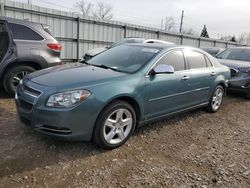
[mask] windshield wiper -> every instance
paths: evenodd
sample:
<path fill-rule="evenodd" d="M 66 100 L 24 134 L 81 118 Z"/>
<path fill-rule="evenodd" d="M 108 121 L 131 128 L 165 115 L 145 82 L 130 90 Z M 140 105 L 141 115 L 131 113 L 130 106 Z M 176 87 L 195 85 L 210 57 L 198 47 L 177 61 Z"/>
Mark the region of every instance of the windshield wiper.
<path fill-rule="evenodd" d="M 110 67 L 102 64 L 100 65 L 88 63 L 88 62 L 84 60 L 84 61 L 81 62 L 84 64 L 94 66 L 101 68 L 108 69 L 119 72 L 124 72 L 120 70 L 119 70 L 115 67 Z"/>
<path fill-rule="evenodd" d="M 102 65 L 92 64 L 88 64 L 90 65 L 102 68 L 106 69 L 110 69 L 114 71 L 121 72 L 123 72 L 119 70 L 115 67 L 111 67 L 101 64 Z"/>
<path fill-rule="evenodd" d="M 88 65 L 93 65 L 91 64 L 86 61 L 86 60 L 82 60 L 81 63 Z"/>

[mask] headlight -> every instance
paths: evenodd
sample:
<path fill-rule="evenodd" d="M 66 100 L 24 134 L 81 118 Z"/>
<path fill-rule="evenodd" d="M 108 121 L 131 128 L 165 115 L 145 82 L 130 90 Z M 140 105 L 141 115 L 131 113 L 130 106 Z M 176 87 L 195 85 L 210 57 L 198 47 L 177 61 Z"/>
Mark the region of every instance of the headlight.
<path fill-rule="evenodd" d="M 46 106 L 50 107 L 59 108 L 66 108 L 71 107 L 79 103 L 80 103 L 89 97 L 91 94 L 89 91 L 85 90 L 76 90 L 74 91 L 69 91 L 55 94 L 49 97 L 48 101 L 47 102 Z"/>

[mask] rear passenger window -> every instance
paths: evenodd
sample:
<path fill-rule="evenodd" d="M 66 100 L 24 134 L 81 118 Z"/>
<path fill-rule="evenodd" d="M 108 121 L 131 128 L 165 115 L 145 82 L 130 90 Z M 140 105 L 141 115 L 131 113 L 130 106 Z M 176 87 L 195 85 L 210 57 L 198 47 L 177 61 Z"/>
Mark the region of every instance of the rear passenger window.
<path fill-rule="evenodd" d="M 175 68 L 173 69 L 176 71 L 186 70 L 185 69 L 185 63 L 183 53 L 181 50 L 176 50 L 178 51 L 174 51 L 170 52 L 163 57 L 159 62 L 158 64 L 165 64 L 170 65 Z"/>
<path fill-rule="evenodd" d="M 207 63 L 207 67 L 213 67 L 213 65 L 207 56 L 205 56 L 206 61 Z"/>
<path fill-rule="evenodd" d="M 185 52 L 187 60 L 189 64 L 189 68 L 192 69 L 204 68 L 207 67 L 207 62 L 206 64 L 205 56 L 201 53 L 193 51 L 187 51 Z"/>
<path fill-rule="evenodd" d="M 43 37 L 41 36 L 37 33 L 31 29 L 23 25 L 15 24 L 10 23 L 9 25 L 12 32 L 13 37 L 14 39 L 23 40 L 32 40 L 39 41 L 43 40 Z"/>

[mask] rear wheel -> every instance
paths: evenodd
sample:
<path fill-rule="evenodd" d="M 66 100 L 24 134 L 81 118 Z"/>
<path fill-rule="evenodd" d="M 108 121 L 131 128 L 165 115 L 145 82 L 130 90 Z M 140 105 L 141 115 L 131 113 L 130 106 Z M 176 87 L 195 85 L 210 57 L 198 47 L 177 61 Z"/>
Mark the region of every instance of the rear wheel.
<path fill-rule="evenodd" d="M 3 86 L 5 90 L 9 95 L 14 96 L 15 92 L 16 89 L 19 83 L 24 77 L 30 73 L 35 71 L 35 69 L 29 66 L 15 66 L 17 67 L 13 67 L 6 72 L 3 79 Z"/>
<path fill-rule="evenodd" d="M 208 111 L 214 113 L 212 112 L 217 112 L 220 108 L 222 105 L 224 97 L 225 91 L 225 89 L 220 85 L 218 85 L 215 89 L 211 97 L 208 105 L 207 108 Z"/>
<path fill-rule="evenodd" d="M 136 117 L 134 109 L 127 103 L 123 101 L 115 101 L 106 107 L 100 115 L 97 121 L 94 132 L 94 140 L 99 147 L 106 149 L 114 149 L 124 144 L 134 132 L 136 121 Z"/>

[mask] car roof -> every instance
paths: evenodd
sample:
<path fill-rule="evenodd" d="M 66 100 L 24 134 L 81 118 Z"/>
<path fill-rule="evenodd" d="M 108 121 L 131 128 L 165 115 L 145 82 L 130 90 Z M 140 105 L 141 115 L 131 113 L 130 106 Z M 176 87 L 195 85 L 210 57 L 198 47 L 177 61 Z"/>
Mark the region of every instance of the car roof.
<path fill-rule="evenodd" d="M 173 44 L 175 43 L 164 41 L 165 40 L 151 39 L 146 39 L 142 42 L 145 43 L 156 43 L 169 44 Z"/>
<path fill-rule="evenodd" d="M 226 49 L 222 47 L 201 47 L 201 49 L 215 49 L 217 50 L 222 49 Z"/>
<path fill-rule="evenodd" d="M 179 49 L 194 50 L 208 56 L 212 56 L 211 55 L 204 51 L 198 48 L 187 46 L 172 44 L 155 43 L 132 43 L 130 44 L 126 44 L 124 45 L 131 46 L 137 46 L 141 47 L 156 48 L 160 50 L 166 50 L 166 51 L 170 49 Z"/>
<path fill-rule="evenodd" d="M 176 47 L 182 47 L 184 46 L 179 46 L 174 44 L 170 44 L 158 43 L 128 43 L 130 44 L 126 44 L 124 45 L 131 46 L 135 46 L 146 47 L 150 47 L 155 48 L 153 47 L 157 48 L 166 49 Z"/>
<path fill-rule="evenodd" d="M 34 25 L 34 24 L 37 25 L 43 25 L 41 23 L 35 22 L 30 21 L 26 19 L 19 19 L 4 17 L 0 17 L 0 20 L 5 20 L 3 21 L 11 22 L 19 24 L 23 24 Z"/>
<path fill-rule="evenodd" d="M 174 44 L 174 43 L 162 40 L 156 39 L 150 39 L 152 38 L 147 39 L 142 37 L 127 37 L 122 40 L 132 40 L 130 39 L 140 40 L 144 43 L 149 43 L 153 42 L 167 44 Z"/>

